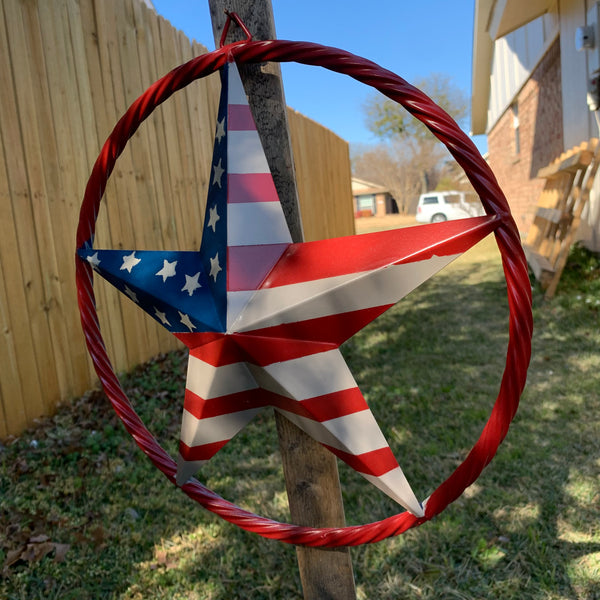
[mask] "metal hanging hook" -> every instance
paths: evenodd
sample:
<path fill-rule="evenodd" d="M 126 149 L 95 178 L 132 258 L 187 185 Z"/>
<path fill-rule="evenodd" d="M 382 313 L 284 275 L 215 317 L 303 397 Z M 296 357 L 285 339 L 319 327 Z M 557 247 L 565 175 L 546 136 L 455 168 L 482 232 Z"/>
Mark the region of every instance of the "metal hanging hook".
<path fill-rule="evenodd" d="M 236 12 L 231 12 L 225 9 L 225 14 L 227 14 L 227 18 L 220 40 L 219 48 L 223 48 L 226 45 L 225 40 L 229 30 L 230 25 L 232 21 L 240 27 L 246 36 L 246 40 L 243 40 L 247 42 L 252 41 L 252 35 L 245 24 L 241 18 Z"/>

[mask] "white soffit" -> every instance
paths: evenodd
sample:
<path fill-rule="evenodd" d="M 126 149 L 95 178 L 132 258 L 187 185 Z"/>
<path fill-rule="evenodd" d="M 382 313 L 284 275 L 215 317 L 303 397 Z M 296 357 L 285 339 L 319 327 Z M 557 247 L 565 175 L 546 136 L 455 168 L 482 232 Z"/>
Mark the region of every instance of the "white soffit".
<path fill-rule="evenodd" d="M 548 12 L 552 4 L 551 0 L 496 0 L 491 12 L 488 27 L 489 34 L 494 41 L 500 38 L 540 16 Z"/>
<path fill-rule="evenodd" d="M 494 0 L 476 0 L 475 5 L 473 46 L 471 114 L 471 134 L 486 134 L 487 116 L 490 92 L 490 76 L 493 51 L 493 43 L 487 30 L 487 26 L 492 6 Z"/>

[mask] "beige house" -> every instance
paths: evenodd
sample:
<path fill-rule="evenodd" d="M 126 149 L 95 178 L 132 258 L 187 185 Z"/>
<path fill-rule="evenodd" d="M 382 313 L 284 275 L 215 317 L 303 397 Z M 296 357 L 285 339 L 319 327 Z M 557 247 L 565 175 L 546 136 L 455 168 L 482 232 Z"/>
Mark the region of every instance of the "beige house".
<path fill-rule="evenodd" d="M 489 163 L 508 199 L 520 230 L 525 234 L 532 220 L 535 206 L 544 182 L 536 177 L 539 169 L 547 165 L 562 153 L 598 135 L 597 114 L 588 107 L 588 84 L 600 66 L 600 2 L 588 0 L 476 0 L 473 48 L 471 126 L 473 134 L 487 134 Z M 585 210 L 578 236 L 594 249 L 600 249 L 600 185 L 598 177 L 591 198 Z"/>
<path fill-rule="evenodd" d="M 398 213 L 398 208 L 395 200 L 388 189 L 375 183 L 353 177 L 352 180 L 352 192 L 354 204 L 354 213 L 356 217 L 373 216 L 382 216 L 389 214 Z"/>

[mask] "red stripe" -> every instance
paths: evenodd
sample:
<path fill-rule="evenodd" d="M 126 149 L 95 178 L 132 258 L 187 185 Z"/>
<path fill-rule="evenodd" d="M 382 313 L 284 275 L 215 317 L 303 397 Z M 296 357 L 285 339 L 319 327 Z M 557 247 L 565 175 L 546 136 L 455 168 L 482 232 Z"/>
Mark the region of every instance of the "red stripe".
<path fill-rule="evenodd" d="M 368 410 L 368 406 L 358 387 L 331 393 L 294 403 L 300 405 L 301 409 L 308 416 L 314 420 L 321 422 L 359 412 L 364 410 Z M 302 413 L 298 410 L 293 412 Z"/>
<path fill-rule="evenodd" d="M 271 400 L 270 393 L 257 388 L 210 399 L 204 399 L 199 396 L 188 389 L 185 390 L 184 409 L 198 419 L 215 417 L 255 408 L 259 408 L 271 405 Z"/>
<path fill-rule="evenodd" d="M 351 454 L 323 444 L 327 448 L 357 472 L 378 477 L 379 477 L 399 466 L 390 448 L 386 447 L 356 456 Z"/>
<path fill-rule="evenodd" d="M 182 458 L 186 461 L 191 461 L 208 460 L 214 456 L 223 446 L 227 444 L 229 440 L 223 440 L 223 441 L 192 447 L 187 446 L 181 440 L 179 446 L 179 451 Z"/>
<path fill-rule="evenodd" d="M 498 217 L 485 216 L 360 235 L 329 239 L 290 245 L 288 249 L 262 286 L 264 288 L 281 286 L 359 272 L 369 271 L 390 265 L 421 261 L 436 256 L 448 256 L 462 253 L 479 241 L 499 225 Z"/>
<path fill-rule="evenodd" d="M 253 246 L 228 246 L 227 251 L 227 291 L 253 290 L 258 289 L 265 278 L 277 262 L 289 244 L 269 244 Z"/>
<path fill-rule="evenodd" d="M 224 335 L 222 338 L 211 343 L 192 349 L 190 354 L 196 358 L 213 366 L 217 367 L 240 362 L 246 361 L 249 357 L 245 351 L 237 344 L 232 336 Z"/>
<path fill-rule="evenodd" d="M 211 365 L 216 367 L 243 361 L 262 366 L 294 359 L 334 349 L 393 305 L 385 305 L 350 312 L 269 327 L 255 330 L 250 333 L 223 334 L 219 333 L 180 333 L 175 335 L 190 349 L 191 355 Z"/>
<path fill-rule="evenodd" d="M 229 104 L 228 107 L 228 116 L 227 127 L 228 131 L 243 131 L 254 130 L 256 128 L 249 105 Z"/>
<path fill-rule="evenodd" d="M 291 340 L 242 334 L 223 335 L 223 337 L 210 343 L 194 346 L 194 342 L 190 338 L 195 334 L 186 334 L 191 355 L 213 366 L 218 367 L 239 362 L 248 362 L 261 366 L 335 349 L 337 345 L 320 342 L 297 340 Z"/>
<path fill-rule="evenodd" d="M 320 317 L 263 328 L 256 329 L 249 333 L 233 334 L 240 339 L 259 337 L 263 344 L 265 337 L 286 339 L 291 347 L 287 350 L 281 349 L 286 357 L 279 360 L 289 360 L 290 353 L 295 354 L 294 348 L 295 340 L 309 341 L 318 344 L 331 344 L 336 347 L 348 339 L 392 306 L 394 304 L 389 304 L 380 306 Z M 262 361 L 257 364 L 270 364 Z M 315 352 L 306 352 L 307 355 Z M 302 349 L 299 345 L 298 350 Z"/>
<path fill-rule="evenodd" d="M 227 176 L 228 190 L 228 203 L 268 202 L 279 202 L 279 198 L 270 173 L 235 174 L 230 172 Z"/>
<path fill-rule="evenodd" d="M 221 339 L 226 337 L 226 334 L 218 332 L 210 332 L 188 333 L 179 332 L 174 334 L 180 341 L 190 349 L 194 349 Z"/>
<path fill-rule="evenodd" d="M 190 350 L 190 355 L 214 366 L 221 366 L 247 360 L 249 357 L 240 347 L 231 336 L 224 334 L 195 334 L 177 334 L 177 337 L 187 345 Z M 203 340 L 204 336 L 213 338 L 214 339 Z M 200 338 L 196 344 L 195 336 Z"/>
<path fill-rule="evenodd" d="M 236 342 L 247 357 L 247 361 L 260 366 L 265 366 L 273 363 L 282 362 L 293 359 L 335 349 L 337 345 L 309 340 L 293 340 L 282 338 L 263 337 L 254 335 L 240 334 L 234 334 Z"/>
<path fill-rule="evenodd" d="M 280 409 L 318 422 L 322 422 L 367 410 L 368 406 L 359 389 L 356 387 L 300 401 L 260 388 L 247 390 L 210 399 L 204 399 L 188 389 L 185 390 L 184 409 L 198 419 L 216 417 L 241 411 L 272 406 Z"/>
<path fill-rule="evenodd" d="M 368 410 L 368 406 L 358 388 L 350 388 L 350 389 L 332 393 L 301 401 L 296 400 L 271 392 L 259 391 L 270 395 L 269 405 L 279 409 L 284 412 L 288 412 L 320 423 L 366 410 Z"/>

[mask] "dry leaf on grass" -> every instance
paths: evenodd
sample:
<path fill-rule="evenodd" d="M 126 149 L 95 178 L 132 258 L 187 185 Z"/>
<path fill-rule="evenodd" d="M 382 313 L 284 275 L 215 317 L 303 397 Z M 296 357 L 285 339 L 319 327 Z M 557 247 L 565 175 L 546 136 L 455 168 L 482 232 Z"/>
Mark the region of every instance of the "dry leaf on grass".
<path fill-rule="evenodd" d="M 2 573 L 7 575 L 10 568 L 20 562 L 25 562 L 32 563 L 41 561 L 47 555 L 55 551 L 54 562 L 64 562 L 66 554 L 70 548 L 70 544 L 64 544 L 51 542 L 49 537 L 44 533 L 28 538 L 27 543 L 15 549 L 8 551 L 2 569 Z"/>

